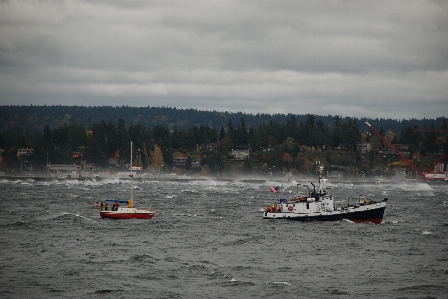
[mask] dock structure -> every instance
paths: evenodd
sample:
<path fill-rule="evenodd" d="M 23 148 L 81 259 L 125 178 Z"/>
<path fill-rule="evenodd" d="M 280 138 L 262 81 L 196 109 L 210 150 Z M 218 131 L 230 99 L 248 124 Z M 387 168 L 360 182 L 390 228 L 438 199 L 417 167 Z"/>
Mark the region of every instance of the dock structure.
<path fill-rule="evenodd" d="M 58 176 L 62 173 L 64 173 L 68 175 L 76 175 L 77 177 L 81 175 L 81 165 L 65 164 L 50 164 L 46 166 L 47 172 L 47 177 L 50 178 L 52 173 L 54 173 Z"/>

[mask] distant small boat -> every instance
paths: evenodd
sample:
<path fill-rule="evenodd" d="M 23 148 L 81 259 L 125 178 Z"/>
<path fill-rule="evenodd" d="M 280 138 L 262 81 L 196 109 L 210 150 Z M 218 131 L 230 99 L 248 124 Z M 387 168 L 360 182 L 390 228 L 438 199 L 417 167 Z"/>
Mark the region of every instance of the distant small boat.
<path fill-rule="evenodd" d="M 102 202 L 100 208 L 100 215 L 102 218 L 121 219 L 151 219 L 154 215 L 155 212 L 151 211 L 149 208 L 145 210 L 144 209 L 136 208 L 132 207 L 132 199 L 126 200 L 122 200 L 108 199 L 105 206 Z M 128 204 L 123 207 L 119 204 Z M 108 203 L 112 203 L 109 207 Z"/>
<path fill-rule="evenodd" d="M 382 221 L 388 199 L 384 198 L 381 202 L 372 201 L 365 198 L 359 198 L 357 202 L 347 203 L 347 205 L 335 206 L 333 196 L 327 193 L 327 189 L 325 185 L 327 180 L 321 177 L 323 166 L 318 169 L 319 179 L 319 190 L 316 192 L 316 187 L 312 182 L 313 190 L 309 188 L 309 192 L 308 196 L 300 197 L 296 197 L 289 200 L 282 198 L 276 203 L 265 208 L 263 219 L 283 219 L 297 221 L 329 221 L 348 220 L 356 223 L 367 222 L 371 222 L 379 225 Z M 278 192 L 279 188 L 273 187 L 270 192 Z"/>
<path fill-rule="evenodd" d="M 75 194 L 69 193 L 71 194 L 66 194 L 66 197 L 71 198 L 78 198 L 78 196 L 79 195 Z"/>
<path fill-rule="evenodd" d="M 126 200 L 107 199 L 105 205 L 101 202 L 99 211 L 101 218 L 122 219 L 151 219 L 154 215 L 155 212 L 150 210 L 149 208 L 145 210 L 146 209 L 134 208 L 133 205 L 133 186 L 132 182 L 133 177 L 132 168 L 132 141 L 131 144 L 131 174 L 129 175 L 131 178 L 131 195 L 130 199 Z M 126 204 L 126 206 L 122 206 L 121 204 Z M 111 204 L 109 207 L 109 203 Z"/>

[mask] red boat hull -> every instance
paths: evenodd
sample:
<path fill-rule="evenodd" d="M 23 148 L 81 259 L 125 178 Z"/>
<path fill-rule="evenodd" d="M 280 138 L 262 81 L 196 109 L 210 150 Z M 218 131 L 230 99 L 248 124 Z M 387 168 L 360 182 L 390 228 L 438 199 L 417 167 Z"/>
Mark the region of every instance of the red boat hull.
<path fill-rule="evenodd" d="M 376 224 L 381 224 L 382 222 L 382 218 L 378 218 L 376 219 L 372 219 L 356 220 L 351 220 L 355 223 L 361 223 L 368 222 Z"/>
<path fill-rule="evenodd" d="M 110 211 L 101 211 L 99 215 L 103 218 L 118 219 L 151 219 L 154 215 L 154 213 L 126 213 Z"/>

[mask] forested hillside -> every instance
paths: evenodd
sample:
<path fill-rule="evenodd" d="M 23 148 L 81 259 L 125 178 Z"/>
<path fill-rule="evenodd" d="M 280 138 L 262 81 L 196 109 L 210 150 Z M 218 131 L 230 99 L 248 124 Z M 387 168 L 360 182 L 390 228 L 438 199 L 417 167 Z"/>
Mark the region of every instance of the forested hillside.
<path fill-rule="evenodd" d="M 287 119 L 290 115 L 278 114 L 253 114 L 212 111 L 200 111 L 196 109 L 180 109 L 164 107 L 130 107 L 126 106 L 116 107 L 105 106 L 99 107 L 65 106 L 33 106 L 0 106 L 0 133 L 10 130 L 34 132 L 42 132 L 46 125 L 51 129 L 56 129 L 65 124 L 72 125 L 83 123 L 86 128 L 101 121 L 118 125 L 118 119 L 123 119 L 128 127 L 132 125 L 140 124 L 146 127 L 150 127 L 158 125 L 171 128 L 175 126 L 179 128 L 187 128 L 194 125 L 201 125 L 218 128 L 222 126 L 226 127 L 230 119 L 235 125 L 243 117 L 248 127 L 257 127 L 261 124 L 275 121 L 281 124 L 285 124 Z M 360 116 L 351 120 L 358 122 L 361 130 L 368 131 L 368 127 L 363 124 L 367 121 L 377 128 L 386 131 L 390 130 L 399 134 L 403 126 L 420 128 L 433 126 L 440 127 L 444 118 L 399 120 L 389 119 L 371 119 Z M 334 125 L 334 115 L 323 116 L 319 115 L 314 115 L 315 121 L 320 121 L 326 125 Z M 294 114 L 298 123 L 306 121 L 308 115 L 302 114 Z"/>
<path fill-rule="evenodd" d="M 386 165 L 398 161 L 377 153 L 384 145 L 378 137 L 369 133 L 364 121 L 368 121 L 378 129 L 393 143 L 408 145 L 410 156 L 415 158 L 420 167 L 426 167 L 432 164 L 441 152 L 447 152 L 447 119 L 402 121 L 343 118 L 339 116 L 293 115 L 272 115 L 210 112 L 169 108 L 93 107 L 66 107 L 62 106 L 40 107 L 2 106 L 1 113 L 0 149 L 2 149 L 0 168 L 9 169 L 20 167 L 24 163 L 43 168 L 47 162 L 57 164 L 85 164 L 103 168 L 111 167 L 111 160 L 119 167 L 123 167 L 130 157 L 129 144 L 133 140 L 136 150 L 134 163 L 147 169 L 164 167 L 171 170 L 173 165 L 173 154 L 178 153 L 187 157 L 187 164 L 182 171 L 190 171 L 191 161 L 201 164 L 201 171 L 220 170 L 233 168 L 259 172 L 274 169 L 279 172 L 297 172 L 310 173 L 316 160 L 347 169 L 353 175 L 360 173 L 369 174 L 380 165 Z M 230 152 L 237 147 L 250 149 L 249 159 L 237 163 Z M 357 147 L 359 142 L 370 142 L 373 150 L 362 154 Z M 17 156 L 18 149 L 34 149 L 28 156 Z"/>

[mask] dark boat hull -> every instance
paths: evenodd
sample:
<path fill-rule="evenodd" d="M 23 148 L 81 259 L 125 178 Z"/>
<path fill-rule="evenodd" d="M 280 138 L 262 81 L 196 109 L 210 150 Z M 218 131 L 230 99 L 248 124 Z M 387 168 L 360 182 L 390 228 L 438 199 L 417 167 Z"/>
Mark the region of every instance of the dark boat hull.
<path fill-rule="evenodd" d="M 284 219 L 292 221 L 334 221 L 347 220 L 352 221 L 356 223 L 369 222 L 377 224 L 381 224 L 385 211 L 385 207 L 380 207 L 380 208 L 368 210 L 358 211 L 352 211 L 344 213 L 335 213 L 320 215 L 311 215 L 301 216 L 285 217 Z M 283 217 L 279 217 L 280 219 Z"/>

